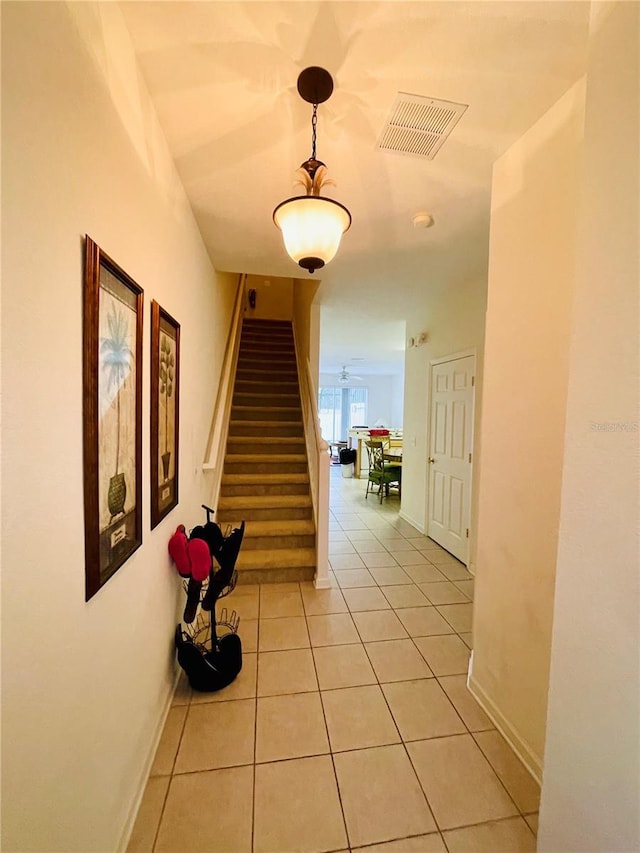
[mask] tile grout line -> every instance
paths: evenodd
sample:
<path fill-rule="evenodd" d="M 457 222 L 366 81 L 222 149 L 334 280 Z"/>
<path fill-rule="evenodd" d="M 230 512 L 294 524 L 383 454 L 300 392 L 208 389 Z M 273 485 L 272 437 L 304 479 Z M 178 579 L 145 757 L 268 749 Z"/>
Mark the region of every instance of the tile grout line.
<path fill-rule="evenodd" d="M 382 695 L 392 720 L 393 720 L 397 732 L 400 738 L 400 742 L 403 748 L 412 769 L 417 782 L 427 804 L 428 808 L 438 832 L 447 850 L 449 850 L 443 835 L 439 824 L 426 792 L 421 781 L 407 748 L 407 742 L 403 737 L 399 729 L 391 708 L 388 702 L 387 697 L 382 687 L 382 683 L 379 678 L 368 652 L 366 645 L 362 639 L 357 623 L 353 620 L 358 634 L 361 638 L 361 641 L 366 655 L 372 669 L 377 680 L 377 684 Z M 434 677 L 438 686 L 444 695 L 464 727 L 467 735 L 472 735 L 465 722 L 462 718 L 446 693 L 440 684 L 434 672 L 432 677 Z M 432 671 L 428 662 L 417 646 L 414 641 L 414 637 L 410 635 L 413 647 L 417 650 L 423 660 L 430 671 Z M 455 632 L 455 636 L 459 636 L 457 631 L 442 614 L 440 614 Z M 392 610 L 397 618 L 396 610 L 390 602 L 388 602 Z M 349 608 L 349 611 L 353 618 L 353 611 Z M 384 598 L 386 599 L 386 597 L 383 590 L 381 590 Z M 376 583 L 377 588 L 380 589 L 380 585 Z M 497 777 L 495 770 L 491 767 L 492 770 Z M 472 737 L 474 743 L 476 743 L 475 738 Z M 425 739 L 417 739 L 421 741 Z M 385 610 L 380 612 L 386 612 Z M 447 634 L 442 636 L 448 636 Z M 347 605 L 349 607 L 348 602 Z"/>
<path fill-rule="evenodd" d="M 260 588 L 258 586 L 258 607 L 256 631 L 256 662 L 255 683 L 254 743 L 252 773 L 252 799 L 253 797 L 251 816 L 251 851 L 253 851 L 255 846 L 255 829 L 256 807 L 256 768 L 257 744 L 258 695 L 259 661 L 260 631 L 260 617 L 262 601 L 262 596 Z"/>
<path fill-rule="evenodd" d="M 509 791 L 501 777 L 491 761 L 476 738 L 474 733 L 470 732 L 472 739 L 482 754 L 488 764 L 517 810 L 519 815 L 523 820 L 525 816 L 523 810 L 518 805 L 513 795 Z M 495 729 L 493 730 L 497 732 L 499 730 Z M 501 736 L 499 732 L 497 733 Z"/>
<path fill-rule="evenodd" d="M 446 691 L 440 683 L 439 677 L 434 673 L 434 677 L 439 687 L 442 691 L 452 708 L 460 720 L 462 724 L 466 730 L 466 734 L 471 736 L 473 742 L 477 747 L 480 751 L 485 760 L 489 766 L 492 772 L 497 779 L 501 786 L 505 791 L 509 799 L 518 812 L 517 816 L 523 820 L 534 837 L 535 835 L 525 819 L 525 816 L 523 811 L 518 805 L 513 797 L 508 790 L 505 783 L 501 779 L 493 765 L 478 742 L 473 732 L 469 728 L 459 712 L 448 695 Z M 453 625 L 449 619 L 447 619 L 446 615 L 439 610 L 437 605 L 430 605 L 435 607 L 440 616 L 447 622 L 452 629 L 454 633 L 447 635 L 426 635 L 429 636 L 455 636 L 462 642 L 467 645 L 460 635 L 463 633 L 468 633 L 468 631 L 460 631 Z M 420 650 L 414 642 L 415 638 L 413 636 L 409 636 L 412 641 L 414 646 L 425 661 L 425 662 L 431 671 L 431 668 L 428 662 Z M 432 564 L 444 577 L 446 581 L 453 584 L 458 588 L 454 581 L 445 576 L 444 574 L 436 564 Z M 428 799 L 420 781 L 418 776 L 418 781 L 420 782 L 421 791 L 422 789 L 428 804 Z M 364 647 L 371 664 L 372 664 L 366 649 L 366 644 L 363 642 Z M 383 694 L 385 695 L 383 690 L 381 684 L 378 679 L 378 683 Z M 390 602 L 389 603 L 394 613 L 396 610 Z M 354 619 L 354 624 L 356 624 L 356 629 L 360 635 L 358 627 Z M 463 602 L 473 604 L 473 598 L 468 602 Z M 430 803 L 429 806 L 435 820 L 435 815 L 431 809 Z M 402 740 L 404 746 L 407 742 L 403 738 Z M 378 678 L 377 674 L 374 668 L 374 673 L 377 679 Z M 414 766 L 414 772 L 417 777 L 417 772 Z M 393 719 L 393 715 L 389 707 L 389 710 Z M 382 593 L 385 598 L 383 589 L 381 589 Z M 377 587 L 380 588 L 380 585 L 376 583 Z M 470 824 L 470 826 L 477 825 L 479 824 Z M 354 612 L 350 610 L 351 615 Z M 536 812 L 532 812 L 531 814 L 536 814 Z M 405 751 L 408 753 L 405 746 Z M 410 761 L 411 761 L 410 756 L 408 756 Z M 467 595 L 466 592 L 462 594 Z M 413 768 L 413 762 L 411 762 L 412 766 Z M 366 567 L 367 571 L 369 567 Z M 445 606 L 444 604 L 439 606 Z M 441 565 L 446 565 L 445 563 Z M 415 582 L 413 583 L 417 586 Z M 504 819 L 509 819 L 508 817 Z M 432 738 L 427 739 L 431 740 Z M 394 556 L 390 554 L 390 556 Z M 429 563 L 432 561 L 428 561 Z M 437 825 L 437 821 L 435 821 Z M 394 722 L 395 724 L 395 717 Z M 386 695 L 385 698 L 386 701 Z M 447 847 L 448 850 L 448 844 Z M 413 741 L 408 741 L 409 742 Z"/>
<path fill-rule="evenodd" d="M 332 745 L 326 717 L 326 713 L 322 695 L 315 657 L 313 650 L 313 646 L 310 645 L 310 649 L 319 696 L 329 751 L 340 808 L 345 836 L 349 850 L 351 849 L 351 842 L 348 830 L 340 786 L 337 773 Z M 304 602 L 304 598 L 301 593 L 306 626 L 311 645 L 311 639 L 308 622 L 308 616 Z"/>
<path fill-rule="evenodd" d="M 164 796 L 162 806 L 152 844 L 152 851 L 155 851 L 157 845 L 162 824 L 170 791 L 172 786 L 175 773 L 175 767 L 189 713 L 193 691 L 190 686 L 189 702 L 186 705 L 186 710 L 182 724 L 174 757 L 172 762 L 168 785 Z"/>
<path fill-rule="evenodd" d="M 365 643 L 361 638 L 362 645 L 370 665 L 376 678 L 378 687 L 382 695 L 397 732 L 405 754 L 407 757 L 416 779 L 423 794 L 431 815 L 438 830 L 440 833 L 440 829 L 434 813 L 425 791 L 421 783 L 415 768 L 408 753 L 405 742 L 399 729 L 391 708 L 389 704 L 381 682 L 370 657 Z M 413 637 L 410 638 L 415 649 L 421 654 L 419 650 L 413 641 Z M 392 610 L 395 615 L 395 608 L 388 602 Z M 393 556 L 383 544 L 383 546 L 392 558 Z M 361 635 L 357 625 L 354 620 L 358 634 Z M 425 659 L 425 663 L 431 672 L 431 669 Z M 381 587 L 376 583 L 377 588 Z M 386 598 L 382 590 L 382 595 Z M 353 615 L 353 610 L 349 612 Z M 420 657 L 424 660 L 424 655 Z M 348 601 L 346 606 L 349 606 Z"/>
<path fill-rule="evenodd" d="M 444 843 L 438 822 L 434 811 L 421 782 L 415 767 L 408 752 L 406 744 L 392 710 L 390 706 L 386 695 L 365 644 L 363 642 L 363 647 L 368 660 L 376 678 L 379 690 L 383 697 L 385 704 L 393 722 L 399 737 L 402 748 L 412 770 L 413 774 L 426 803 L 427 807 L 439 834 Z M 431 672 L 431 669 L 425 660 L 425 663 Z M 392 611 L 395 613 L 393 606 Z"/>
<path fill-rule="evenodd" d="M 407 741 L 403 739 L 383 689 L 383 684 L 395 682 L 382 682 L 373 665 L 367 647 L 367 643 L 388 642 L 386 639 L 365 641 L 361 632 L 354 618 L 355 613 L 377 612 L 375 611 L 356 611 L 351 609 L 344 596 L 345 590 L 339 586 L 333 587 L 347 607 L 345 615 L 348 615 L 359 639 L 356 645 L 360 645 L 364 650 L 375 679 L 375 684 L 381 692 L 397 733 L 400 738 L 399 744 L 380 744 L 379 747 L 383 747 L 401 744 L 408 758 L 412 769 L 433 819 L 435 827 L 446 849 L 450 850 L 443 836 L 444 831 L 452 831 L 503 821 L 516 819 L 523 820 L 529 832 L 535 839 L 535 833 L 526 820 L 527 816 L 537 815 L 537 811 L 525 811 L 518 806 L 507 787 L 498 774 L 491 761 L 478 742 L 476 736 L 484 730 L 473 732 L 464 720 L 441 683 L 441 679 L 455 677 L 456 673 L 449 675 L 437 675 L 432 672 L 432 676 L 447 699 L 449 704 L 459 718 L 466 734 L 471 736 L 472 741 L 506 793 L 516 810 L 516 814 L 502 818 L 481 821 L 456 827 L 452 827 L 448 830 L 442 830 L 439 826 L 419 777 L 408 753 L 407 743 L 451 737 L 450 735 L 442 735 L 435 738 L 418 738 L 413 741 Z M 304 648 L 309 648 L 317 686 L 315 691 L 301 691 L 305 693 L 318 692 L 321 705 L 325 730 L 334 773 L 334 777 L 341 809 L 344 828 L 348 839 L 349 835 L 347 829 L 345 815 L 335 761 L 335 755 L 365 750 L 373 747 L 361 747 L 344 750 L 334 751 L 330 739 L 325 707 L 314 652 L 315 648 L 322 648 L 312 645 L 309 621 L 310 616 L 307 612 L 301 585 L 297 582 L 297 592 L 300 597 L 308 643 Z M 255 812 L 256 804 L 255 800 L 256 786 L 257 752 L 257 722 L 258 682 L 260 654 L 260 625 L 263 618 L 288 618 L 284 616 L 268 617 L 262 617 L 262 594 L 267 591 L 259 585 L 258 590 L 258 612 L 256 630 L 256 666 L 254 690 L 254 707 L 255 711 L 254 724 L 254 742 L 252 767 L 253 773 L 253 802 L 251 834 L 252 838 L 252 850 L 255 843 Z M 175 769 L 186 726 L 190 713 L 194 691 L 191 691 L 182 725 L 165 795 L 153 842 L 153 850 L 157 846 L 160 829 L 164 819 L 166 805 L 174 778 L 185 774 L 176 773 Z M 425 637 L 440 636 L 455 636 L 467 647 L 466 643 L 461 636 L 462 633 L 469 633 L 468 630 L 460 631 L 438 610 L 438 606 L 428 601 L 427 607 L 433 607 L 452 629 L 452 634 L 445 634 L 425 635 Z M 377 588 L 382 592 L 383 598 L 389 603 L 389 608 L 382 611 L 386 613 L 391 612 L 397 617 L 397 608 L 393 606 L 385 594 L 385 588 L 378 583 L 373 575 L 371 575 L 375 585 L 369 588 Z M 407 632 L 408 636 L 400 639 L 410 639 L 413 647 L 431 672 L 431 667 L 428 661 L 416 644 L 416 638 Z M 432 564 L 443 576 L 443 580 L 457 587 L 457 583 L 444 575 L 436 564 Z M 410 576 L 409 584 L 400 584 L 404 586 L 409 585 L 420 589 L 417 582 Z M 382 540 L 377 540 L 385 552 L 393 558 Z M 328 646 L 336 647 L 355 644 L 351 643 L 332 643 Z M 408 538 L 401 532 L 399 537 L 387 541 L 392 542 Z M 361 555 L 358 555 L 364 564 L 364 569 L 371 574 L 370 568 L 366 564 Z M 336 688 L 328 688 L 326 692 L 341 690 L 349 688 L 334 687 Z M 298 692 L 293 693 L 275 694 L 279 696 L 288 695 L 302 695 Z M 295 758 L 276 759 L 277 763 L 296 759 Z M 327 616 L 338 615 L 331 613 L 321 613 L 312 615 Z M 366 528 L 367 532 L 372 532 L 375 538 L 374 529 L 382 529 L 378 526 L 377 528 Z M 270 650 L 278 652 L 291 650 L 286 648 Z M 312 755 L 299 757 L 313 757 L 327 753 L 320 753 Z M 401 681 L 414 681 L 423 679 L 401 679 Z M 407 838 L 420 837 L 420 835 L 404 836 Z M 468 593 L 461 590 L 462 594 L 468 597 Z M 347 587 L 346 589 L 356 589 L 361 587 Z M 370 685 L 353 685 L 353 687 L 366 686 Z M 495 731 L 494 727 L 485 731 Z M 376 511 L 381 517 L 384 513 Z M 348 531 L 341 531 L 348 536 Z M 399 567 L 406 572 L 406 567 Z M 242 764 L 233 766 L 247 766 Z M 335 577 L 333 569 L 331 574 Z M 337 571 L 350 571 L 346 569 Z M 211 768 L 215 770 L 224 768 Z M 203 771 L 190 771 L 194 773 Z M 454 605 L 461 602 L 453 602 Z M 345 849 L 341 847 L 335 850 Z M 473 603 L 469 601 L 463 603 Z"/>

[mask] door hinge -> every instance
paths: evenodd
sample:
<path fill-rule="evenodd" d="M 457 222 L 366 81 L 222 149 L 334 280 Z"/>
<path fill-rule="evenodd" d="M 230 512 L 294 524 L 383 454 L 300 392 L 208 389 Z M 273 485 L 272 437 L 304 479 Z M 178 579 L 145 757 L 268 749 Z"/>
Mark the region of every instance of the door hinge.
<path fill-rule="evenodd" d="M 469 538 L 469 530 L 467 527 L 466 532 L 466 538 Z"/>
<path fill-rule="evenodd" d="M 469 463 L 473 462 L 472 461 L 472 453 L 469 453 L 468 458 Z"/>
<path fill-rule="evenodd" d="M 472 376 L 471 383 L 472 388 L 475 384 L 475 376 Z"/>

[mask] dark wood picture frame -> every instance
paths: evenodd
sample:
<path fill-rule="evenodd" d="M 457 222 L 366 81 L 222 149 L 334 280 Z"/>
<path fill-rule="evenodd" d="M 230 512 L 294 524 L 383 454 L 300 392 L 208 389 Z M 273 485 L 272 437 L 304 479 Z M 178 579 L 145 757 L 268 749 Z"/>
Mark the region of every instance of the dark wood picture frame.
<path fill-rule="evenodd" d="M 180 364 L 180 324 L 154 300 L 151 304 L 151 350 L 150 455 L 151 499 L 151 530 L 178 504 L 179 466 L 179 416 Z"/>
<path fill-rule="evenodd" d="M 85 236 L 83 343 L 83 436 L 85 539 L 85 597 L 87 601 L 109 580 L 142 543 L 142 371 L 143 289 L 90 238 Z"/>

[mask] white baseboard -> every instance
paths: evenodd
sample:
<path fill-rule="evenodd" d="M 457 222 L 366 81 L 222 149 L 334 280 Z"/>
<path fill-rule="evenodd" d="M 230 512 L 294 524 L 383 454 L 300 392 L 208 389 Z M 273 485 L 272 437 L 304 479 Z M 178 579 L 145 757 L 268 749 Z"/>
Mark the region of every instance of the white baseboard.
<path fill-rule="evenodd" d="M 473 651 L 470 658 L 467 686 L 472 695 L 506 740 L 537 783 L 542 785 L 542 761 L 532 750 L 527 743 L 510 724 L 499 709 L 473 677 Z"/>
<path fill-rule="evenodd" d="M 416 528 L 420 533 L 424 535 L 425 531 L 424 524 L 411 517 L 400 509 L 399 513 L 399 517 L 406 521 Z"/>
<path fill-rule="evenodd" d="M 150 772 L 172 703 L 175 692 L 182 670 L 177 666 L 173 687 L 168 693 L 162 712 L 159 717 L 157 725 L 138 782 L 136 791 L 116 849 L 118 853 L 125 853 L 128 846 L 142 798 L 144 794 Z"/>

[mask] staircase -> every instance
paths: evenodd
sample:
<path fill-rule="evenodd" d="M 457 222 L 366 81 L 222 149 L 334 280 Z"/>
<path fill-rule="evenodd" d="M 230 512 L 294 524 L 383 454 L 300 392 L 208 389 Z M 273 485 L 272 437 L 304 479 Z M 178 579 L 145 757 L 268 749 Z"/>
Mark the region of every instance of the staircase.
<path fill-rule="evenodd" d="M 270 583 L 313 579 L 316 565 L 315 534 L 295 351 L 291 322 L 245 318 L 243 322 L 232 402 L 231 416 L 216 520 L 223 527 L 246 521 L 245 534 L 237 565 L 239 583 Z"/>

